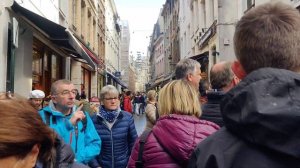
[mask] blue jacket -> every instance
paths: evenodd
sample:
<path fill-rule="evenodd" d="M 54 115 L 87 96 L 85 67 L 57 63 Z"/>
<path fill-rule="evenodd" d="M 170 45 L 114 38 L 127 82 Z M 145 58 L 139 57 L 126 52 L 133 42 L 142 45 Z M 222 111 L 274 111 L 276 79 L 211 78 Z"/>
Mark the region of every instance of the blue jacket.
<path fill-rule="evenodd" d="M 100 166 L 106 168 L 126 168 L 130 154 L 136 139 L 137 139 L 137 134 L 134 123 L 134 119 L 130 113 L 121 110 L 116 120 L 111 129 L 107 126 L 105 120 L 98 114 L 93 116 L 92 119 L 94 123 L 96 129 L 101 138 L 102 142 L 102 147 L 101 152 L 96 158 L 90 166 L 94 168 Z"/>
<path fill-rule="evenodd" d="M 82 121 L 78 121 L 78 136 L 76 136 L 76 130 L 69 120 L 73 114 L 76 108 L 74 105 L 71 115 L 66 116 L 60 112 L 55 110 L 49 106 L 48 106 L 39 111 L 39 113 L 45 123 L 47 124 L 45 112 L 46 113 L 50 114 L 49 122 L 49 126 L 57 132 L 67 144 L 70 144 L 75 154 L 76 161 L 82 163 L 86 164 L 93 159 L 100 153 L 101 141 L 96 131 L 91 119 L 87 113 L 85 113 L 87 121 L 85 130 L 83 132 L 83 125 Z"/>

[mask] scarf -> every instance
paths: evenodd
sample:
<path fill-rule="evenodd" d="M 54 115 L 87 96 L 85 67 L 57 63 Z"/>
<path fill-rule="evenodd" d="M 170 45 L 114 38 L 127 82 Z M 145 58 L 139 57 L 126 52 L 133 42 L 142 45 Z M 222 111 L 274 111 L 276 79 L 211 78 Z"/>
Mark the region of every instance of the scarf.
<path fill-rule="evenodd" d="M 113 123 L 118 115 L 120 111 L 119 109 L 111 111 L 108 111 L 102 106 L 101 105 L 99 113 L 100 115 L 101 116 L 107 121 L 110 123 Z"/>

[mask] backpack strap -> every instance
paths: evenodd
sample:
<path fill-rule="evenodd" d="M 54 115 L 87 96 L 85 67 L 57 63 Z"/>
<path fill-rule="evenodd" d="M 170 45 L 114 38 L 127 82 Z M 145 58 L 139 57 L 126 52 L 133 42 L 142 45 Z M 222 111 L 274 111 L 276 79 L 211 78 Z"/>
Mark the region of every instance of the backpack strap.
<path fill-rule="evenodd" d="M 142 158 L 143 154 L 144 146 L 150 133 L 153 130 L 151 129 L 146 129 L 142 134 L 140 137 L 139 144 L 140 142 L 140 145 L 138 153 L 138 159 L 135 163 L 136 168 L 142 168 L 144 167 L 144 163 Z"/>
<path fill-rule="evenodd" d="M 44 112 L 46 123 L 49 127 L 50 125 L 50 117 L 52 120 L 52 124 L 56 124 L 56 117 L 53 117 L 50 112 L 46 111 L 44 111 Z"/>
<path fill-rule="evenodd" d="M 84 132 L 86 130 L 87 124 L 87 119 L 85 116 L 85 118 L 81 120 L 81 121 L 83 125 L 82 129 L 79 131 Z M 85 112 L 84 113 L 86 115 L 90 115 Z"/>
<path fill-rule="evenodd" d="M 155 105 L 156 111 L 155 109 L 156 117 L 156 122 L 158 120 L 159 116 L 157 103 L 155 103 Z"/>

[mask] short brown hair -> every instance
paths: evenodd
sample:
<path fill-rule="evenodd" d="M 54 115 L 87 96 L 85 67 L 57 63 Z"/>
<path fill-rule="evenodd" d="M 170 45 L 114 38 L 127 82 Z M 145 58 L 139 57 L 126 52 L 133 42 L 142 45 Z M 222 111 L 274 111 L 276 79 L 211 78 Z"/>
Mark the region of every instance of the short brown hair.
<path fill-rule="evenodd" d="M 1 118 L 0 131 L 0 158 L 12 156 L 22 159 L 31 151 L 32 147 L 36 144 L 40 144 L 39 159 L 43 161 L 48 160 L 51 155 L 51 151 L 54 145 L 54 139 L 55 135 L 53 131 L 46 125 L 43 122 L 37 111 L 31 106 L 25 98 L 11 96 L 5 93 L 0 93 L 0 114 Z"/>
<path fill-rule="evenodd" d="M 255 7 L 246 13 L 237 24 L 234 36 L 234 47 L 236 56 L 242 65 L 247 74 L 257 69 L 265 67 L 271 67 L 297 71 L 300 69 L 300 61 L 299 57 L 300 49 L 300 12 L 291 6 L 278 2 L 280 3 L 268 3 Z"/>
<path fill-rule="evenodd" d="M 184 80 L 173 80 L 167 84 L 160 90 L 159 95 L 158 102 L 159 112 L 160 116 L 165 115 L 173 114 L 192 115 L 199 117 L 201 114 L 201 110 L 199 97 L 199 93 L 194 86 L 193 86 L 186 81 Z"/>

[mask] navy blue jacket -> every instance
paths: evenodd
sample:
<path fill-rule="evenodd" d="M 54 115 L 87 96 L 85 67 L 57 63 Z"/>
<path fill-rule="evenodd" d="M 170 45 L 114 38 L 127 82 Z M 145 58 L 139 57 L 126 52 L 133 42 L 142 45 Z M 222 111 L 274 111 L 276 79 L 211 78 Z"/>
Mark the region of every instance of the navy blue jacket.
<path fill-rule="evenodd" d="M 102 141 L 101 153 L 96 157 L 90 165 L 92 167 L 98 167 L 100 166 L 106 168 L 126 168 L 130 154 L 136 139 L 137 139 L 137 134 L 134 123 L 134 119 L 130 113 L 124 111 L 120 111 L 120 113 L 117 118 L 111 129 L 107 126 L 104 119 L 98 114 L 93 116 L 92 120 L 99 135 Z"/>

